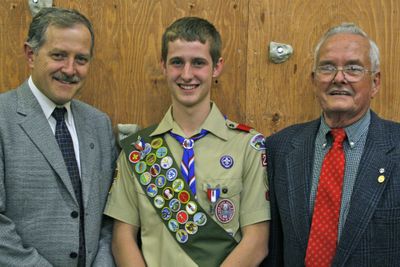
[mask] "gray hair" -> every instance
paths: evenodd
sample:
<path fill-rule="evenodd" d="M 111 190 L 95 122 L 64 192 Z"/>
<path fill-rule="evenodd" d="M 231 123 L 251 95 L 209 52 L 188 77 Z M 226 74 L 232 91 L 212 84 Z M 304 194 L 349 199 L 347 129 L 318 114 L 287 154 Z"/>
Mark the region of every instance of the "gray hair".
<path fill-rule="evenodd" d="M 33 18 L 29 28 L 27 40 L 26 41 L 36 54 L 41 46 L 45 43 L 46 39 L 45 34 L 49 26 L 53 26 L 61 28 L 69 28 L 79 24 L 86 26 L 90 32 L 91 36 L 91 42 L 90 55 L 93 56 L 94 42 L 94 31 L 91 22 L 82 14 L 75 10 L 64 9 L 62 8 L 48 7 L 50 8 L 42 8 Z"/>
<path fill-rule="evenodd" d="M 359 35 L 365 38 L 369 41 L 370 47 L 370 51 L 369 55 L 371 63 L 372 72 L 376 72 L 379 70 L 380 62 L 380 54 L 379 49 L 375 42 L 359 27 L 353 23 L 343 23 L 339 25 L 331 28 L 330 28 L 319 41 L 315 49 L 314 56 L 314 64 L 313 69 L 316 70 L 317 59 L 319 55 L 320 49 L 322 45 L 328 38 L 334 35 L 344 33 Z"/>

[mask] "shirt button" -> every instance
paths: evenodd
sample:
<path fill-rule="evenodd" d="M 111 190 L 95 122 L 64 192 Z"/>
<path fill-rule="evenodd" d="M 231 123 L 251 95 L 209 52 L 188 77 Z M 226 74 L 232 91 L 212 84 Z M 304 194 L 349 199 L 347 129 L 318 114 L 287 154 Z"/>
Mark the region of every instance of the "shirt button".
<path fill-rule="evenodd" d="M 70 258 L 74 258 L 73 259 L 77 258 L 78 254 L 75 252 L 71 252 L 70 254 Z"/>
<path fill-rule="evenodd" d="M 71 215 L 72 218 L 77 218 L 79 215 L 80 214 L 76 211 L 72 211 L 70 215 Z"/>
<path fill-rule="evenodd" d="M 228 194 L 228 187 L 227 189 L 226 187 L 222 189 L 222 193 L 226 194 L 227 192 Z"/>

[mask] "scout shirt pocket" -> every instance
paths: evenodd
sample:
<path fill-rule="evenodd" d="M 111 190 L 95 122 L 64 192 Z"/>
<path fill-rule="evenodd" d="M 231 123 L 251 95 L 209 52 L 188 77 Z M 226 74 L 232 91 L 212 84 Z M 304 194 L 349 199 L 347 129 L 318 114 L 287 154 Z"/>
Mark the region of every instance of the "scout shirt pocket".
<path fill-rule="evenodd" d="M 206 209 L 212 218 L 231 235 L 240 239 L 240 233 L 238 233 L 240 225 L 240 206 L 242 186 L 242 179 L 237 179 L 230 178 L 228 179 L 214 179 L 211 181 L 206 181 L 203 184 L 203 190 L 205 193 L 207 199 L 206 200 L 209 207 L 208 210 Z"/>

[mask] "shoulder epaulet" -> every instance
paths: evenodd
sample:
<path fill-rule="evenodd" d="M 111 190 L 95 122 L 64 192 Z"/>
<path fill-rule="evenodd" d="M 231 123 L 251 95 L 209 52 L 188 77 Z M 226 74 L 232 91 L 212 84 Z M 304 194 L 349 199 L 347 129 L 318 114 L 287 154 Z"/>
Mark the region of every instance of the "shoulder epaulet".
<path fill-rule="evenodd" d="M 250 133 L 257 134 L 259 133 L 254 129 L 254 128 L 244 124 L 240 124 L 226 119 L 226 123 L 227 127 L 231 129 L 238 130 Z"/>

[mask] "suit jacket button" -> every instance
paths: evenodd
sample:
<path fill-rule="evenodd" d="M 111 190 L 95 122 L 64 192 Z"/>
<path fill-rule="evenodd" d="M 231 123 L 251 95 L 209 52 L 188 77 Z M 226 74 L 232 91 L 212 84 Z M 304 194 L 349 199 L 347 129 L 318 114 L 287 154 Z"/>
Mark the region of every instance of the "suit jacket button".
<path fill-rule="evenodd" d="M 75 252 L 71 252 L 70 254 L 70 258 L 74 258 L 73 259 L 77 258 L 78 254 Z"/>
<path fill-rule="evenodd" d="M 72 211 L 70 215 L 71 215 L 72 218 L 77 218 L 79 215 L 80 214 L 76 211 Z"/>

